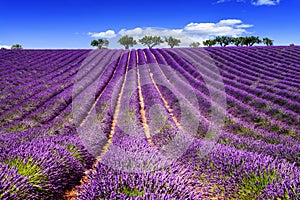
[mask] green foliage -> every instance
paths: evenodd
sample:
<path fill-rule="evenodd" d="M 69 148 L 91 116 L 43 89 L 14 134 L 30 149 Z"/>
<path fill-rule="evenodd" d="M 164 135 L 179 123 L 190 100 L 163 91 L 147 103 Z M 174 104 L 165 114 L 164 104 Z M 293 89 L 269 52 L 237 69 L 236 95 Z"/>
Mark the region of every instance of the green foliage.
<path fill-rule="evenodd" d="M 106 48 L 109 44 L 109 41 L 105 39 L 97 39 L 99 40 L 94 40 L 91 42 L 91 46 L 98 47 L 98 49 L 102 49 Z"/>
<path fill-rule="evenodd" d="M 238 126 L 236 130 L 237 134 L 241 134 L 240 135 L 249 133 L 251 130 L 249 128 L 242 126 Z"/>
<path fill-rule="evenodd" d="M 35 116 L 30 117 L 38 123 L 41 124 L 42 122 L 42 120 L 38 117 L 40 116 L 33 115 Z"/>
<path fill-rule="evenodd" d="M 260 116 L 257 116 L 253 121 L 255 125 L 265 127 L 266 128 L 270 126 L 270 122 L 268 121 L 269 120 Z"/>
<path fill-rule="evenodd" d="M 232 41 L 232 37 L 224 36 L 219 37 L 221 36 L 219 36 L 215 38 L 216 45 L 217 44 L 221 45 L 219 46 L 224 46 L 224 47 L 232 43 L 233 39 Z"/>
<path fill-rule="evenodd" d="M 34 163 L 32 158 L 29 158 L 29 159 L 25 161 L 20 159 L 14 158 L 15 159 L 11 159 L 4 161 L 10 168 L 12 168 L 14 167 L 18 169 L 18 173 L 23 176 L 26 177 L 28 177 L 28 181 L 34 185 L 35 186 L 47 180 L 47 176 L 43 174 L 43 173 L 40 167 L 35 164 Z"/>
<path fill-rule="evenodd" d="M 84 163 L 84 160 L 81 156 L 80 152 L 76 147 L 75 145 L 68 144 L 67 146 L 67 150 L 70 152 L 71 156 L 75 157 L 76 159 L 82 163 Z"/>
<path fill-rule="evenodd" d="M 125 49 L 129 49 L 129 47 L 132 47 L 137 44 L 136 40 L 134 40 L 134 38 L 127 35 L 125 36 L 124 36 L 118 40 L 119 43 L 125 47 Z"/>
<path fill-rule="evenodd" d="M 272 184 L 273 180 L 274 180 L 279 177 L 279 175 L 276 171 L 270 172 L 266 172 L 266 171 L 262 173 L 264 174 L 255 175 L 257 174 L 252 174 L 251 176 L 244 178 L 238 192 L 238 195 L 240 199 L 258 199 L 258 198 L 262 193 L 262 192 L 266 187 L 267 185 Z"/>
<path fill-rule="evenodd" d="M 165 41 L 166 42 L 167 42 L 170 47 L 173 48 L 175 46 L 180 46 L 178 45 L 182 42 L 180 40 L 172 37 L 168 37 L 170 38 L 166 38 Z"/>
<path fill-rule="evenodd" d="M 132 188 L 126 185 L 125 185 L 120 192 L 120 193 L 124 193 L 128 195 L 130 197 L 139 197 L 137 196 L 141 197 L 144 197 L 145 195 L 145 191 L 140 191 L 135 188 Z"/>
<path fill-rule="evenodd" d="M 232 38 L 232 43 L 236 46 L 242 46 L 243 44 L 244 37 L 234 37 L 236 38 Z"/>
<path fill-rule="evenodd" d="M 21 124 L 16 124 L 6 130 L 8 132 L 13 132 L 17 131 L 18 132 L 26 130 L 27 128 L 25 125 Z"/>
<path fill-rule="evenodd" d="M 18 44 L 15 44 L 11 46 L 11 49 L 23 49 L 22 45 Z"/>
<path fill-rule="evenodd" d="M 288 46 L 296 46 L 294 45 L 296 44 L 292 43 Z"/>
<path fill-rule="evenodd" d="M 216 40 L 207 40 L 203 41 L 203 43 L 204 46 L 209 46 L 210 47 L 216 45 Z"/>
<path fill-rule="evenodd" d="M 252 46 L 256 43 L 258 44 L 262 42 L 259 38 L 260 37 L 253 36 L 249 36 L 251 37 L 244 37 L 242 40 L 242 45 L 251 46 Z"/>
<path fill-rule="evenodd" d="M 148 48 L 152 48 L 157 45 L 159 45 L 164 42 L 161 38 L 162 37 L 156 36 L 144 36 L 143 38 L 139 39 L 139 42 L 143 45 L 149 46 L 148 47 Z"/>
<path fill-rule="evenodd" d="M 269 46 L 273 46 L 273 41 L 275 41 L 268 38 L 263 38 L 262 42 L 266 45 Z"/>
<path fill-rule="evenodd" d="M 258 37 L 254 36 L 244 37 L 235 37 L 223 36 L 219 36 L 212 40 L 207 40 L 203 42 L 203 45 L 208 46 L 213 46 L 217 44 L 224 47 L 228 45 L 233 44 L 236 46 L 252 46 L 255 44 L 259 44 L 263 42 L 263 43 L 269 46 L 272 46 L 274 41 L 268 38 L 263 38 L 263 41 Z"/>
<path fill-rule="evenodd" d="M 192 42 L 189 46 L 193 48 L 198 48 L 200 45 L 200 43 L 198 42 Z"/>

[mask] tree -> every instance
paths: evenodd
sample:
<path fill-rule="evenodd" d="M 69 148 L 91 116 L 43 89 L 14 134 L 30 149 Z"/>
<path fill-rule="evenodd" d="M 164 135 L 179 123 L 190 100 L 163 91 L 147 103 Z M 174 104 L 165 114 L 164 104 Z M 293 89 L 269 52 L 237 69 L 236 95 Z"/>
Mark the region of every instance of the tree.
<path fill-rule="evenodd" d="M 193 48 L 198 48 L 200 45 L 200 43 L 198 42 L 192 42 L 189 46 Z"/>
<path fill-rule="evenodd" d="M 242 41 L 242 45 L 251 46 L 252 46 L 256 43 L 258 44 L 262 42 L 259 38 L 260 37 L 253 36 L 249 36 L 251 37 L 244 37 Z"/>
<path fill-rule="evenodd" d="M 244 37 L 234 37 L 236 38 L 232 38 L 232 43 L 237 46 L 243 46 L 244 44 L 243 40 L 244 42 Z"/>
<path fill-rule="evenodd" d="M 292 43 L 288 46 L 296 46 L 294 45 L 296 44 Z"/>
<path fill-rule="evenodd" d="M 263 41 L 262 41 L 265 45 L 269 46 L 273 46 L 273 42 L 275 41 L 268 38 L 263 38 Z"/>
<path fill-rule="evenodd" d="M 204 46 L 209 46 L 210 47 L 216 45 L 216 40 L 207 40 L 203 41 L 203 43 Z"/>
<path fill-rule="evenodd" d="M 105 39 L 97 39 L 99 40 L 94 40 L 91 42 L 91 46 L 94 46 L 99 48 L 97 49 L 102 49 L 108 46 L 109 45 L 109 41 Z"/>
<path fill-rule="evenodd" d="M 119 43 L 125 47 L 125 49 L 129 49 L 129 47 L 132 47 L 137 44 L 136 40 L 134 40 L 134 38 L 130 36 L 126 35 L 127 36 L 124 36 L 118 40 Z"/>
<path fill-rule="evenodd" d="M 143 38 L 139 39 L 139 42 L 143 45 L 149 46 L 147 47 L 150 48 L 150 49 L 157 45 L 161 45 L 160 44 L 165 42 L 160 38 L 162 37 L 156 36 L 144 36 Z"/>
<path fill-rule="evenodd" d="M 11 46 L 11 49 L 23 49 L 22 45 L 18 44 L 15 44 Z"/>
<path fill-rule="evenodd" d="M 167 42 L 170 47 L 173 48 L 175 46 L 179 46 L 180 42 L 181 43 L 180 39 L 172 38 L 174 37 L 168 37 L 170 38 L 166 38 L 165 41 L 166 42 Z"/>
<path fill-rule="evenodd" d="M 233 40 L 232 37 L 224 36 L 221 37 L 219 36 L 215 38 L 216 43 L 220 45 L 220 46 L 224 46 L 224 47 L 230 44 L 230 42 L 231 44 Z"/>

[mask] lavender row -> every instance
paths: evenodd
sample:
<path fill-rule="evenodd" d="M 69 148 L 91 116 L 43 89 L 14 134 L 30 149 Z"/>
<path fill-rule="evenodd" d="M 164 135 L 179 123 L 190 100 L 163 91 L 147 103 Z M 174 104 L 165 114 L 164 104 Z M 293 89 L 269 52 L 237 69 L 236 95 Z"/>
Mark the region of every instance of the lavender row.
<path fill-rule="evenodd" d="M 247 51 L 247 54 L 242 54 L 245 58 L 255 62 L 258 62 L 260 64 L 267 64 L 273 69 L 275 69 L 281 71 L 280 73 L 286 74 L 290 76 L 294 77 L 297 75 L 299 75 L 299 71 L 297 71 L 297 68 L 292 67 L 292 68 L 289 66 L 293 65 L 297 65 L 298 59 L 297 57 L 293 56 L 291 60 L 288 58 L 289 56 L 290 51 L 281 53 L 281 50 L 272 53 L 272 51 L 270 48 L 267 52 L 263 49 L 261 49 L 261 50 L 253 52 L 251 50 Z M 236 48 L 229 52 L 241 54 Z"/>
<path fill-rule="evenodd" d="M 64 91 L 56 97 L 54 101 L 49 101 L 33 113 L 28 116 L 28 118 L 37 119 L 42 123 L 46 123 L 50 121 L 56 117 L 56 116 L 62 112 L 71 104 L 73 99 L 79 97 L 76 95 L 82 95 L 83 92 L 88 89 L 89 85 L 94 84 L 95 78 L 99 77 L 103 77 L 100 82 L 96 83 L 97 87 L 95 94 L 103 89 L 108 82 L 105 78 L 110 78 L 113 74 L 111 70 L 115 69 L 115 59 L 117 59 L 119 55 L 117 52 L 112 51 L 106 55 L 101 57 L 102 62 L 98 63 L 95 68 L 91 63 L 93 67 L 87 74 L 83 73 L 80 75 L 84 74 L 84 77 L 80 77 L 78 73 L 75 78 L 80 81 L 75 83 L 82 87 L 78 90 L 78 86 L 75 88 L 74 84 L 69 90 Z M 105 66 L 108 65 L 109 70 L 101 69 L 101 67 Z M 44 107 L 48 107 L 47 112 L 44 112 Z M 89 63 L 84 68 L 90 68 Z"/>
<path fill-rule="evenodd" d="M 93 172 L 88 175 L 90 182 L 81 186 L 80 191 L 81 191 L 77 199 L 95 199 L 99 198 L 104 199 L 201 199 L 202 193 L 198 194 L 189 187 L 186 186 L 193 181 L 188 180 L 192 175 L 188 172 L 184 173 L 183 177 L 176 175 L 181 172 L 184 172 L 185 168 L 174 164 L 174 165 L 161 171 L 138 173 L 133 173 L 126 172 L 112 168 L 101 163 L 99 163 Z M 195 186 L 198 183 L 194 183 Z"/>
<path fill-rule="evenodd" d="M 233 105 L 235 105 L 237 101 L 234 99 L 233 99 L 229 96 L 227 96 L 227 100 L 231 101 L 232 103 L 233 101 Z M 192 85 L 193 85 L 197 82 L 199 81 L 196 80 L 194 80 L 189 83 Z M 197 85 L 195 89 L 205 87 L 204 83 L 202 86 L 198 86 L 197 88 Z M 290 128 L 291 127 L 281 126 L 286 128 L 283 129 L 287 129 L 288 133 L 290 131 L 288 131 Z M 235 112 L 238 110 L 236 109 L 232 109 L 233 112 Z M 175 63 L 171 63 L 171 66 L 177 66 L 173 64 Z M 178 64 L 176 69 L 180 68 L 180 64 L 179 66 Z M 251 111 L 251 109 L 253 110 L 250 106 L 249 108 Z M 268 122 L 269 123 L 268 121 L 264 120 L 264 122 Z M 277 122 L 273 123 L 276 124 L 279 122 Z M 185 69 L 188 69 L 186 66 Z M 243 105 L 241 102 L 240 105 Z M 166 55 L 167 54 L 163 55 L 166 56 Z M 256 113 L 259 114 L 261 113 Z M 209 76 L 211 76 L 210 74 Z M 260 120 L 262 120 L 261 118 Z M 275 126 L 277 125 L 273 125 Z"/>
<path fill-rule="evenodd" d="M 222 144 L 226 144 L 236 149 L 244 150 L 257 153 L 271 156 L 275 158 L 284 159 L 288 160 L 291 164 L 295 164 L 294 163 L 298 166 L 300 165 L 300 156 L 299 154 L 300 146 L 297 144 L 290 146 L 286 146 L 288 145 L 280 143 L 278 144 L 271 144 L 252 138 L 248 138 L 240 137 L 239 135 L 235 135 L 230 133 L 223 132 L 220 136 L 218 143 Z"/>
<path fill-rule="evenodd" d="M 78 60 L 78 64 L 77 62 L 75 66 L 69 66 L 68 68 L 59 70 L 49 74 L 45 77 L 42 78 L 44 79 L 35 79 L 31 81 L 27 81 L 27 84 L 23 84 L 16 87 L 9 89 L 12 91 L 6 91 L 6 98 L 1 101 L 0 103 L 1 105 L 6 104 L 4 108 L 8 109 L 7 106 L 12 106 L 20 103 L 19 100 L 23 101 L 30 97 L 31 96 L 54 85 L 58 84 L 58 82 L 60 82 L 76 73 L 80 64 L 82 60 Z M 25 90 L 29 91 L 31 92 L 24 93 Z M 82 59 L 84 59 L 86 55 L 83 55 Z M 68 66 L 66 62 L 65 64 Z M 9 97 L 9 93 L 11 94 Z"/>
<path fill-rule="evenodd" d="M 69 132 L 60 133 L 64 135 L 54 136 L 48 135 L 47 131 L 43 129 L 33 129 L 29 131 L 8 134 L 4 136 L 0 136 L 1 150 L 0 161 L 1 165 L 5 170 L 0 172 L 0 183 L 5 185 L 0 193 L 4 199 L 25 199 L 29 198 L 40 199 L 50 199 L 61 198 L 66 190 L 71 188 L 79 182 L 85 170 L 91 166 L 95 159 L 85 148 L 81 143 L 73 127 L 67 131 Z M 19 179 L 20 183 L 16 183 L 15 188 L 10 187 Z"/>
<path fill-rule="evenodd" d="M 14 117 L 14 122 L 19 123 L 17 119 L 21 120 L 28 115 L 34 115 L 35 112 L 42 109 L 43 111 L 43 106 L 46 106 L 52 102 L 58 101 L 58 104 L 66 104 L 70 103 L 72 96 L 72 89 L 75 76 L 79 76 L 75 73 L 74 75 L 65 80 L 61 81 L 60 85 L 56 85 L 53 87 L 41 92 L 36 94 L 30 98 L 29 103 L 28 100 L 24 103 L 31 105 L 29 108 L 30 109 L 24 108 L 23 109 L 23 105 L 18 105 L 13 109 L 17 111 L 18 112 L 14 114 L 13 110 L 8 111 L 8 113 L 3 113 L 2 117 L 8 117 L 6 116 Z M 80 91 L 77 92 L 80 92 L 89 84 L 94 80 L 92 79 L 86 79 L 84 80 L 88 80 L 89 83 L 85 83 L 83 89 L 82 87 Z M 85 76 L 89 73 L 92 73 L 89 71 L 87 72 L 83 72 L 82 74 L 83 76 L 78 77 L 79 81 Z M 115 52 L 111 51 L 110 56 Z M 39 98 L 39 101 L 34 100 Z M 62 97 L 60 98 L 57 97 Z"/>
<path fill-rule="evenodd" d="M 261 130 L 260 128 L 252 126 L 249 125 L 253 123 L 251 122 L 249 123 L 243 123 L 242 127 L 244 127 L 248 130 L 253 128 L 265 134 L 262 135 L 268 135 L 266 139 L 269 142 L 274 142 L 279 140 L 281 141 L 285 141 L 287 142 L 291 140 L 290 138 L 283 137 L 277 134 L 271 133 L 266 132 L 265 130 Z M 180 66 L 181 65 L 177 65 L 179 67 L 175 69 L 181 71 L 179 72 L 184 75 L 187 73 L 183 70 L 180 70 Z M 156 53 L 156 58 L 160 58 L 159 54 Z M 172 63 L 171 66 L 176 66 L 176 64 L 177 63 Z M 190 82 L 191 85 L 194 85 L 195 82 L 191 81 L 193 82 Z M 202 97 L 206 97 L 206 95 L 202 93 Z M 160 59 L 160 62 L 163 63 L 164 63 L 163 60 Z M 156 51 L 157 50 L 153 50 L 154 54 Z M 202 100 L 199 100 L 199 102 L 202 102 Z M 230 118 L 233 118 L 233 116 L 230 116 Z M 210 99 L 206 100 L 209 101 L 209 100 Z M 207 104 L 208 106 L 210 105 L 208 104 Z M 195 90 L 197 87 L 196 85 L 196 87 Z M 198 87 L 201 88 L 203 87 Z M 168 58 L 167 56 L 166 58 Z M 186 67 L 185 69 L 187 69 Z M 276 137 L 276 141 L 275 139 Z M 260 136 L 261 138 L 261 135 Z M 268 138 L 270 139 L 267 139 Z"/>
<path fill-rule="evenodd" d="M 51 82 L 50 80 L 61 74 L 55 71 L 51 77 L 52 73 L 49 74 L 49 75 L 51 79 L 41 80 L 37 79 L 37 80 L 35 79 L 29 82 L 28 81 L 28 86 L 25 84 L 22 85 L 16 88 L 12 88 L 15 89 L 13 93 L 15 94 L 10 96 L 7 95 L 9 94 L 4 95 L 10 97 L 6 101 L 6 102 L 9 100 L 14 99 L 15 101 L 19 99 L 21 100 L 25 100 L 26 98 L 27 97 L 23 95 L 27 95 L 29 96 L 35 94 L 36 92 L 35 88 L 40 89 L 45 89 L 51 86 Z M 73 70 L 70 66 L 66 72 L 67 74 L 65 75 L 69 76 L 73 74 L 72 73 L 74 74 L 74 70 L 76 73 L 76 68 Z M 53 84 L 57 84 L 57 80 L 58 81 L 64 77 L 57 77 L 55 82 L 52 83 Z M 30 90 L 30 92 L 24 94 L 23 90 Z M 3 105 L 5 102 L 3 99 L 1 103 Z M 62 67 L 62 72 L 65 71 L 64 67 L 63 69 Z M 30 82 L 34 84 L 35 85 L 31 85 Z M 72 70 L 71 72 L 67 72 L 70 70 Z M 78 64 L 80 64 L 79 62 Z"/>
<path fill-rule="evenodd" d="M 247 94 L 251 97 L 248 98 L 253 98 L 257 100 L 253 101 L 254 102 L 259 102 L 264 103 L 268 105 L 269 104 L 278 109 L 283 109 L 280 107 L 286 107 L 287 111 L 291 111 L 293 112 L 288 112 L 295 115 L 299 106 L 298 103 L 290 100 L 286 100 L 281 97 L 277 95 L 275 95 L 279 98 L 275 99 L 274 96 L 266 91 L 262 90 L 254 89 L 243 84 L 241 84 L 226 78 L 225 79 L 222 73 L 223 80 L 228 91 L 232 91 L 233 93 L 234 94 L 240 94 L 240 95 L 232 95 L 236 97 L 236 98 L 243 97 L 244 94 L 242 96 L 241 91 L 243 94 L 245 90 L 250 91 L 254 94 Z M 198 63 L 201 59 L 202 61 L 201 56 L 195 55 L 189 51 L 190 55 L 194 55 L 193 58 L 195 58 Z M 269 103 L 269 99 L 273 99 L 274 102 Z M 206 66 L 203 66 L 201 70 L 205 70 Z M 208 66 L 212 64 L 208 63 L 207 63 Z M 236 87 L 231 87 L 234 86 Z M 255 103 L 258 104 L 260 103 Z"/>
<path fill-rule="evenodd" d="M 73 57 L 76 54 L 84 54 L 88 53 L 84 51 L 83 52 L 79 51 L 59 52 L 54 51 L 49 55 L 43 55 L 42 54 L 40 58 L 35 58 L 32 54 L 32 58 L 27 58 L 23 60 L 20 58 L 18 59 L 20 63 L 20 67 L 16 69 L 16 66 L 12 64 L 8 64 L 6 68 L 9 68 L 10 65 L 14 67 L 10 67 L 10 69 L 15 71 L 8 73 L 6 78 L 8 78 L 13 75 L 18 76 L 22 76 L 26 75 L 27 76 L 23 78 L 26 78 L 36 76 L 40 77 L 44 75 L 49 71 L 53 71 L 53 67 L 54 68 L 54 70 L 56 66 L 62 67 L 61 62 L 65 62 L 65 60 L 68 61 L 68 59 Z M 42 73 L 37 74 L 35 73 L 40 72 Z M 47 67 L 47 66 L 51 66 L 52 68 Z M 34 58 L 36 59 L 32 60 L 30 59 Z"/>
<path fill-rule="evenodd" d="M 18 65 L 24 68 L 24 65 L 22 66 L 22 62 L 28 61 L 27 64 L 30 63 L 36 63 L 36 61 L 42 61 L 46 59 L 48 60 L 46 56 L 45 58 L 44 55 L 48 56 L 53 55 L 51 56 L 57 57 L 58 54 L 51 54 L 51 52 L 47 51 L 26 51 L 18 52 L 18 53 L 15 51 L 8 51 L 8 53 L 6 54 L 4 54 L 0 61 L 1 63 L 1 76 L 6 76 L 13 72 L 17 72 L 16 69 Z M 19 60 L 15 60 L 16 57 L 19 57 Z M 8 68 L 7 66 L 14 66 Z M 36 59 L 31 59 L 34 58 Z"/>
<path fill-rule="evenodd" d="M 282 81 L 280 82 L 284 85 L 288 87 L 292 86 L 294 87 L 298 87 L 299 85 L 299 83 L 294 83 L 295 80 L 291 79 L 292 80 L 286 80 L 284 76 L 277 75 L 276 73 L 271 73 L 266 70 L 252 66 L 247 63 L 233 59 L 220 51 L 212 50 L 208 48 L 207 51 L 212 52 L 215 56 L 213 57 L 216 57 L 217 56 L 227 60 L 227 61 L 231 61 L 227 63 L 236 67 L 234 68 L 237 69 L 244 73 L 254 76 L 258 73 L 261 73 L 267 77 L 279 78 L 278 79 Z M 249 68 L 250 66 L 250 70 Z M 236 63 L 238 64 L 235 64 Z"/>
<path fill-rule="evenodd" d="M 116 64 L 117 64 L 116 70 L 113 72 L 113 76 L 105 87 L 103 91 L 100 96 L 95 103 L 95 107 L 97 115 L 97 119 L 102 131 L 107 139 L 109 135 L 111 130 L 111 126 L 113 122 L 114 113 L 118 96 L 120 92 L 122 83 L 124 80 L 127 68 L 127 63 L 129 55 L 129 51 L 124 51 L 126 52 L 122 52 L 122 54 L 119 60 Z"/>
<path fill-rule="evenodd" d="M 278 84 L 278 80 L 277 79 L 275 80 L 271 77 L 264 76 L 260 74 L 252 77 L 250 76 L 246 73 L 242 73 L 235 70 L 236 67 L 233 68 L 227 65 L 231 65 L 233 64 L 228 64 L 224 65 L 222 62 L 224 61 L 218 61 L 215 59 L 216 64 L 220 66 L 221 70 L 223 76 L 230 79 L 225 79 L 230 82 L 229 84 L 235 83 L 233 84 L 235 84 L 247 86 L 249 90 L 253 93 L 263 93 L 261 92 L 267 93 L 267 95 L 271 98 L 276 99 L 277 98 L 279 102 L 282 101 L 289 101 L 286 103 L 293 103 L 287 99 L 296 100 L 295 97 L 300 98 L 298 94 L 291 91 L 292 87 L 284 88 L 275 88 Z M 229 81 L 232 80 L 236 80 L 239 82 L 233 81 Z M 232 75 L 230 71 L 234 73 Z M 269 80 L 264 80 L 267 79 Z"/>
<path fill-rule="evenodd" d="M 193 146 L 188 153 L 182 159 L 185 164 L 192 166 L 194 168 L 193 172 L 195 176 L 200 177 L 204 175 L 209 175 L 211 182 L 215 183 L 215 187 L 209 187 L 208 190 L 212 190 L 216 194 L 223 194 L 224 197 L 238 199 L 248 198 L 255 199 L 271 199 L 275 198 L 298 199 L 300 194 L 299 181 L 300 169 L 282 159 L 273 158 L 273 157 L 251 152 L 240 150 L 224 145 L 218 144 L 212 148 L 212 144 L 204 141 L 200 141 Z M 211 148 L 211 152 L 205 153 L 207 148 Z"/>
<path fill-rule="evenodd" d="M 248 94 L 242 90 L 237 90 L 237 89 L 230 86 L 226 86 L 225 84 L 225 86 L 227 93 L 230 92 L 230 94 L 227 94 L 227 98 L 229 98 L 234 104 L 237 103 L 238 103 L 243 107 L 245 107 L 244 103 L 241 102 L 239 103 L 239 100 L 236 99 L 232 96 L 236 96 L 236 91 L 240 91 L 242 95 L 241 96 L 237 95 L 237 97 L 241 97 L 245 98 Z M 248 106 L 247 108 L 253 111 L 250 111 L 255 115 L 261 115 L 267 117 L 269 116 L 265 116 L 263 113 L 255 111 L 252 107 Z M 273 120 L 272 119 L 272 123 L 276 124 L 280 124 L 280 123 Z M 199 57 L 193 57 L 193 59 L 197 59 L 196 61 L 198 62 L 198 58 Z M 188 66 L 189 64 L 187 63 L 184 65 Z M 198 82 L 197 80 L 193 80 L 194 82 Z M 255 101 L 255 102 L 259 102 L 259 99 Z M 279 126 L 286 126 L 283 124 Z M 213 76 L 213 74 L 208 75 L 211 76 Z M 208 79 L 211 79 L 209 76 Z M 202 71 L 204 70 L 202 69 L 201 69 Z M 252 97 L 255 98 L 255 96 Z M 279 106 L 278 109 L 280 109 Z M 230 90 L 227 89 L 229 88 Z"/>
<path fill-rule="evenodd" d="M 142 50 L 138 50 L 138 58 L 140 59 L 138 63 L 138 69 L 137 73 L 139 74 L 140 78 L 141 90 L 145 107 L 144 106 L 145 112 L 145 116 L 147 120 L 147 124 L 149 125 L 151 137 L 154 137 L 154 144 L 160 147 L 175 136 L 178 131 L 178 128 L 170 115 L 168 110 L 165 105 L 159 92 L 155 86 L 152 79 L 151 79 L 149 71 L 149 67 L 144 53 Z M 160 141 L 157 137 L 160 135 L 162 135 L 164 139 Z"/>
<path fill-rule="evenodd" d="M 240 53 L 236 52 L 236 48 L 233 48 L 228 51 L 234 53 L 232 57 L 236 57 L 234 58 L 238 60 L 246 61 L 251 64 L 251 66 L 261 67 L 266 68 L 265 64 L 266 65 L 268 66 L 269 72 L 276 74 L 280 73 L 281 75 L 284 74 L 288 77 L 293 79 L 297 78 L 297 74 L 299 77 L 299 75 L 296 71 L 287 69 L 286 66 L 282 67 L 281 68 L 280 64 L 285 64 L 284 59 L 280 59 L 279 60 L 280 56 L 278 57 L 277 58 L 278 54 L 277 52 L 276 58 L 272 56 L 268 54 L 270 53 L 264 52 L 264 57 L 262 53 L 263 52 L 263 48 L 261 51 L 256 51 L 255 53 L 251 53 L 251 51 L 247 51 L 247 53 Z M 226 53 L 226 49 L 225 52 L 223 53 Z"/>
<path fill-rule="evenodd" d="M 258 58 L 262 59 L 262 63 L 267 57 L 267 61 L 269 61 L 271 64 L 270 60 L 286 64 L 288 65 L 283 68 L 280 69 L 286 70 L 290 70 L 296 72 L 296 73 L 300 71 L 299 70 L 297 67 L 299 61 L 300 61 L 297 54 L 299 53 L 299 48 L 297 47 L 276 47 L 278 48 L 273 48 L 265 49 L 267 48 L 262 48 L 258 51 L 254 51 L 261 57 Z M 265 53 L 269 56 L 268 57 L 263 56 L 264 52 Z M 248 52 L 252 52 L 251 48 Z"/>
<path fill-rule="evenodd" d="M 183 130 L 188 133 L 192 136 L 203 137 L 208 130 L 210 121 L 200 112 L 207 109 L 211 110 L 212 106 L 210 100 L 211 99 L 206 99 L 208 103 L 204 106 L 201 101 L 200 103 L 198 97 L 203 95 L 199 95 L 195 90 L 189 83 L 182 75 L 175 71 L 168 65 L 164 62 L 163 58 L 153 52 L 156 50 L 144 50 L 148 60 L 149 64 L 150 71 L 153 75 L 153 78 L 156 83 L 158 83 L 158 88 L 164 97 L 171 109 L 178 122 Z M 163 63 L 165 64 L 158 64 Z"/>
<path fill-rule="evenodd" d="M 257 77 L 257 76 L 250 80 L 246 77 L 244 77 L 248 75 L 245 73 L 230 73 L 230 71 L 234 72 L 234 68 L 230 68 L 226 67 L 225 70 L 220 70 L 225 79 L 223 80 L 227 84 L 236 85 L 239 87 L 246 87 L 251 93 L 260 95 L 266 99 L 270 98 L 274 101 L 278 101 L 279 103 L 286 104 L 292 103 L 297 104 L 297 102 L 293 102 L 293 100 L 296 100 L 294 96 L 300 96 L 295 93 L 292 93 L 288 87 L 288 90 L 284 89 L 276 89 L 277 83 L 272 80 L 270 80 L 264 84 L 261 87 L 261 82 L 265 82 L 266 77 Z M 218 65 L 223 66 L 225 65 L 220 63 L 221 62 L 216 61 Z M 282 97 L 282 93 L 287 95 Z M 236 81 L 231 81 L 233 80 L 238 80 Z M 260 94 L 264 93 L 264 95 Z"/>

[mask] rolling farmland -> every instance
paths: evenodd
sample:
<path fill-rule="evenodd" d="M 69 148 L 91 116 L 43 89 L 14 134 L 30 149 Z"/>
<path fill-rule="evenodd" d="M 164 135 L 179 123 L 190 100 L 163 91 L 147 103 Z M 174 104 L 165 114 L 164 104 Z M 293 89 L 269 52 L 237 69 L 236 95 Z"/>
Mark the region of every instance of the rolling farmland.
<path fill-rule="evenodd" d="M 268 47 L 226 47 L 124 50 L 0 50 L 0 199 L 277 199 L 300 199 L 300 46 L 270 46 Z"/>

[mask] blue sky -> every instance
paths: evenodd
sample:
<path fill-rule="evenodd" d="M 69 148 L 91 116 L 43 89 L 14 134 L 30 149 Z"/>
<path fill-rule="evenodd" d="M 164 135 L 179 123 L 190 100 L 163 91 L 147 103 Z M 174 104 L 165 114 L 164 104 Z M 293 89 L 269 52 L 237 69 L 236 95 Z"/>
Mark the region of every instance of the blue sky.
<path fill-rule="evenodd" d="M 179 37 L 182 41 L 182 47 L 193 41 L 200 41 L 220 35 L 229 35 L 233 36 L 244 35 L 256 35 L 262 37 L 268 37 L 275 40 L 275 45 L 287 45 L 291 43 L 300 44 L 300 0 L 205 0 L 165 1 L 161 0 L 141 1 L 131 0 L 127 1 L 73 0 L 51 0 L 47 1 L 19 0 L 0 0 L 0 46 L 9 46 L 16 43 L 22 44 L 24 48 L 90 48 L 90 41 L 100 36 L 110 39 L 110 48 L 122 48 L 116 42 L 121 36 L 126 34 L 131 35 L 137 39 L 147 34 Z"/>

